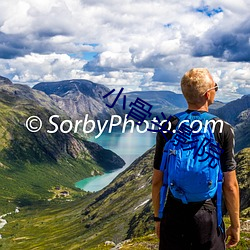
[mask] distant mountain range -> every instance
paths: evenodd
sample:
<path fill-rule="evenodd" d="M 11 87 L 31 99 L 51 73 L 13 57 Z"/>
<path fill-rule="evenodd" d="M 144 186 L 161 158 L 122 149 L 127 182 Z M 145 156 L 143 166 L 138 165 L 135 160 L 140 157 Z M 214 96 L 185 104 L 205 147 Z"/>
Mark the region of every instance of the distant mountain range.
<path fill-rule="evenodd" d="M 135 91 L 137 92 L 132 92 L 126 93 L 121 95 L 121 97 L 118 101 L 121 106 L 123 103 L 123 96 L 126 95 L 127 105 L 127 109 L 130 109 L 128 105 L 132 102 L 135 102 L 137 98 L 139 98 L 151 105 L 153 106 L 152 109 L 153 114 L 159 114 L 163 112 L 167 114 L 171 114 L 179 112 L 180 109 L 184 110 L 187 106 L 186 102 L 183 96 L 184 95 L 173 93 L 175 92 L 167 91 Z"/>
<path fill-rule="evenodd" d="M 123 97 L 126 96 L 126 113 L 128 113 L 130 108 L 129 106 L 131 102 L 135 102 L 137 98 L 139 98 L 151 105 L 152 105 L 152 117 L 158 116 L 161 117 L 161 112 L 163 112 L 166 116 L 169 115 L 173 115 L 176 113 L 181 112 L 187 109 L 187 104 L 185 99 L 183 95 L 181 94 L 177 94 L 171 91 L 138 91 L 134 92 L 131 92 L 123 94 L 121 94 L 121 96 L 118 100 L 118 102 L 122 107 L 123 103 Z M 226 104 L 223 103 L 216 100 L 214 104 L 209 107 L 211 111 L 222 107 Z"/>
<path fill-rule="evenodd" d="M 234 126 L 238 124 L 240 122 L 239 117 L 241 113 L 249 109 L 250 107 L 250 94 L 242 96 L 240 99 L 239 99 L 232 101 L 221 107 L 215 111 L 213 113 L 217 115 L 221 118 L 228 122 L 232 125 Z"/>
<path fill-rule="evenodd" d="M 72 80 L 68 80 L 56 82 L 41 82 L 34 86 L 33 89 L 39 90 L 49 95 L 59 108 L 66 112 L 68 116 L 75 120 L 84 117 L 87 113 L 91 119 L 103 121 L 110 118 L 111 115 L 117 114 L 122 116 L 130 110 L 129 106 L 131 102 L 135 102 L 136 98 L 140 98 L 152 106 L 152 118 L 157 115 L 161 115 L 161 111 L 166 115 L 168 115 L 183 111 L 188 107 L 182 94 L 177 94 L 170 91 L 140 91 L 136 92 L 122 93 L 114 107 L 112 108 L 107 107 L 106 104 L 112 104 L 117 94 L 113 94 L 104 99 L 103 96 L 109 92 L 110 90 L 103 85 L 94 83 L 87 80 L 74 79 Z M 217 109 L 225 105 L 217 101 L 211 106 L 211 110 Z M 126 110 L 122 110 L 123 104 L 123 98 L 126 94 Z"/>

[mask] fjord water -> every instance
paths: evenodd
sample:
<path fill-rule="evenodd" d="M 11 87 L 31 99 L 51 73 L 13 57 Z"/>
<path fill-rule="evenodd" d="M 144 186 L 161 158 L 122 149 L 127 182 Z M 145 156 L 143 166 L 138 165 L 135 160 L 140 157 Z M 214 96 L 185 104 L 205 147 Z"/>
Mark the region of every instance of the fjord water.
<path fill-rule="evenodd" d="M 146 133 L 138 133 L 135 129 L 132 134 L 128 131 L 122 134 L 120 131 L 109 133 L 102 134 L 99 138 L 96 139 L 93 137 L 88 140 L 97 143 L 103 147 L 111 150 L 117 154 L 122 158 L 123 158 L 126 163 L 124 167 L 109 173 L 106 173 L 100 176 L 96 176 L 84 179 L 76 183 L 76 187 L 83 189 L 83 190 L 92 192 L 100 190 L 110 183 L 116 176 L 127 168 L 132 162 L 155 144 L 156 133 L 152 133 L 147 131 Z"/>

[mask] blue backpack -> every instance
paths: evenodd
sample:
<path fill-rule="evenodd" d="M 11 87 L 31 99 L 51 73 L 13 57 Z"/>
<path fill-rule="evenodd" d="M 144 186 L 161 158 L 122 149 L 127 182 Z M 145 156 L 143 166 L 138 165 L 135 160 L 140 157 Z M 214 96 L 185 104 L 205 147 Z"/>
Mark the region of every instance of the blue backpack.
<path fill-rule="evenodd" d="M 223 175 L 221 170 L 220 155 L 223 151 L 219 146 L 215 139 L 210 126 L 208 122 L 216 116 L 206 112 L 204 114 L 194 111 L 190 113 L 184 112 L 175 115 L 179 120 L 174 134 L 170 140 L 165 143 L 164 150 L 160 169 L 163 173 L 163 184 L 160 191 L 160 201 L 159 218 L 163 218 L 163 213 L 167 191 L 169 189 L 175 198 L 179 199 L 185 204 L 192 202 L 199 202 L 213 198 L 217 194 L 217 216 L 218 226 L 221 227 L 222 217 L 221 209 L 222 189 L 222 183 Z"/>

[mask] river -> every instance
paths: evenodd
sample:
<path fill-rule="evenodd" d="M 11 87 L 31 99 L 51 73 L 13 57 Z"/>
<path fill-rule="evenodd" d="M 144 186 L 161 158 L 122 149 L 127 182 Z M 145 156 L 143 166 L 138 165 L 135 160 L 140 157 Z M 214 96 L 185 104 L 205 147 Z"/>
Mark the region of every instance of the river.
<path fill-rule="evenodd" d="M 127 168 L 132 162 L 155 144 L 155 140 L 156 134 L 149 132 L 144 133 L 140 133 L 135 130 L 132 134 L 128 131 L 125 133 L 117 132 L 113 131 L 111 134 L 107 133 L 102 135 L 98 138 L 90 138 L 90 141 L 97 143 L 103 147 L 111 150 L 117 154 L 122 158 L 123 158 L 126 163 L 124 167 L 120 169 L 114 171 L 110 173 L 106 173 L 100 176 L 96 176 L 84 179 L 76 183 L 76 187 L 83 189 L 83 190 L 92 192 L 100 190 L 109 184 L 116 176 Z"/>

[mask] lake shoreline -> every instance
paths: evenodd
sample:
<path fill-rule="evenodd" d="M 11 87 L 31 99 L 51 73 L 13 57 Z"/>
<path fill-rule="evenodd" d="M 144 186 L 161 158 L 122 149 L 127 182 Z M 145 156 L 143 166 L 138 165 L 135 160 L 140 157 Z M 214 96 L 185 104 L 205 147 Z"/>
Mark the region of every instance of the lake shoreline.
<path fill-rule="evenodd" d="M 122 158 L 126 162 L 124 166 L 118 169 L 111 172 L 106 172 L 102 175 L 99 175 L 86 178 L 75 183 L 76 187 L 89 192 L 95 192 L 100 190 L 107 186 L 116 176 L 127 169 L 131 164 L 135 160 L 143 154 L 155 144 L 155 140 L 156 134 L 149 132 L 142 134 L 134 131 L 133 133 L 129 133 L 112 132 L 112 134 L 108 133 L 104 134 L 101 138 L 95 139 L 94 137 L 90 137 L 89 140 L 98 144 L 105 148 L 110 150 L 114 152 Z"/>

